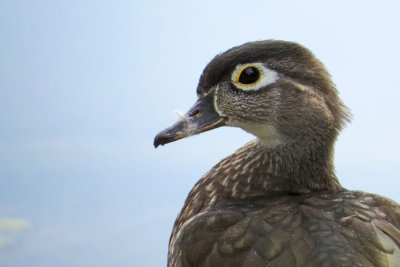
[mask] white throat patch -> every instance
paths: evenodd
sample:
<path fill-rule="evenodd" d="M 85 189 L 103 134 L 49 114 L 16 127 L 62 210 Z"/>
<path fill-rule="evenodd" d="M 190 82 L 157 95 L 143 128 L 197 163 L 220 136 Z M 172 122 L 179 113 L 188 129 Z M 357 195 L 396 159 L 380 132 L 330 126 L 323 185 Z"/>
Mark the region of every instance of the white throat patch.
<path fill-rule="evenodd" d="M 258 142 L 259 144 L 269 148 L 274 148 L 281 145 L 285 144 L 288 142 L 288 138 L 284 135 L 279 132 L 274 126 L 266 124 L 248 124 L 242 123 L 244 124 L 236 124 L 235 126 L 239 127 L 248 132 L 254 135 L 258 138 Z"/>

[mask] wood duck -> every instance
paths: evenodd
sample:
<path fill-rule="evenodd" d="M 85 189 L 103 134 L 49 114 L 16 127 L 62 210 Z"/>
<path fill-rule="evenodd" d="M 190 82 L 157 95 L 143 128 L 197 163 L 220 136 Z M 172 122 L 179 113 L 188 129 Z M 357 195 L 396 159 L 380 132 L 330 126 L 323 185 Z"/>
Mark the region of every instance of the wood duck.
<path fill-rule="evenodd" d="M 191 190 L 175 222 L 169 243 L 168 266 L 320 266 L 400 266 L 400 205 L 384 197 L 359 191 L 350 191 L 343 188 L 335 175 L 333 160 L 334 144 L 339 132 L 349 118 L 349 111 L 339 98 L 338 93 L 325 67 L 310 51 L 297 43 L 274 40 L 247 43 L 230 49 L 216 56 L 206 67 L 200 79 L 197 89 L 198 101 L 177 123 L 161 132 L 154 138 L 155 147 L 222 126 L 238 127 L 256 136 L 256 140 L 251 141 L 217 164 L 199 180 Z"/>

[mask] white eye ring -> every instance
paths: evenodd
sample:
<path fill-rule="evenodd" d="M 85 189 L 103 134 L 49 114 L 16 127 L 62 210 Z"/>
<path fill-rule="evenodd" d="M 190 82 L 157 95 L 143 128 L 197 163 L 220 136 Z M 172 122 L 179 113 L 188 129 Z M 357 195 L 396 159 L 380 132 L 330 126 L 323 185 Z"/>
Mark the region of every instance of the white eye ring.
<path fill-rule="evenodd" d="M 236 87 L 245 91 L 255 91 L 260 89 L 261 88 L 273 83 L 277 81 L 279 77 L 278 76 L 277 72 L 266 67 L 261 63 L 256 63 L 240 64 L 236 66 L 233 72 L 232 73 L 231 79 L 233 83 Z M 256 68 L 259 72 L 260 76 L 256 82 L 249 84 L 244 84 L 239 82 L 239 77 L 243 71 L 244 70 L 249 67 L 253 67 Z"/>

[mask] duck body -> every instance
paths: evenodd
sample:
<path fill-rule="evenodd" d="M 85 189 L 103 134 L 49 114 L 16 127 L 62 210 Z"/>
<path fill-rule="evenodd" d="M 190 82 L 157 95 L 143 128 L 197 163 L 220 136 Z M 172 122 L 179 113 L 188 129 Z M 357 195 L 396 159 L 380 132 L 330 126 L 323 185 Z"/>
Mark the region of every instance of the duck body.
<path fill-rule="evenodd" d="M 358 191 L 348 191 L 336 183 L 331 184 L 329 189 L 316 181 L 318 191 L 312 186 L 303 186 L 303 179 L 286 178 L 278 172 L 287 173 L 286 165 L 295 166 L 296 156 L 280 159 L 280 152 L 286 155 L 286 151 L 266 149 L 256 141 L 252 141 L 216 165 L 191 190 L 183 208 L 175 223 L 170 242 L 169 257 L 169 266 L 330 266 L 400 266 L 400 208 L 396 203 L 383 197 Z M 323 177 L 323 170 L 316 170 L 317 174 Z M 238 160 L 247 156 L 246 162 Z"/>
<path fill-rule="evenodd" d="M 309 266 L 400 266 L 399 235 L 399 216 L 390 216 L 395 212 L 400 212 L 396 204 L 386 199 L 367 193 L 343 190 L 335 193 L 327 191 L 295 195 L 281 194 L 248 198 L 240 200 L 222 202 L 197 214 L 185 222 L 170 245 L 169 266 Z"/>
<path fill-rule="evenodd" d="M 400 266 L 400 205 L 386 198 L 363 192 L 346 190 L 340 184 L 335 174 L 333 160 L 334 144 L 341 129 L 350 116 L 348 110 L 340 99 L 327 71 L 320 61 L 307 49 L 298 44 L 284 41 L 267 40 L 248 43 L 228 50 L 216 56 L 206 67 L 200 79 L 197 91 L 198 101 L 177 123 L 161 132 L 155 137 L 154 146 L 161 145 L 222 126 L 239 127 L 257 137 L 217 164 L 199 180 L 190 192 L 180 213 L 175 222 L 169 244 L 168 267 L 277 266 Z"/>

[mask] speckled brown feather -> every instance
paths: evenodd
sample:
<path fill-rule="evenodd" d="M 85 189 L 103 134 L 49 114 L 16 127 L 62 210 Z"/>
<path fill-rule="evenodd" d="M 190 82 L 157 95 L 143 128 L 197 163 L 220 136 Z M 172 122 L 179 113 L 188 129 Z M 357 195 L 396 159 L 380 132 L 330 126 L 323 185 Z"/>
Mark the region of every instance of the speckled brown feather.
<path fill-rule="evenodd" d="M 215 57 L 206 67 L 201 77 L 197 91 L 199 99 L 211 96 L 220 116 L 225 117 L 227 125 L 240 127 L 251 132 L 254 126 L 267 125 L 277 133 L 278 145 L 268 140 L 257 139 L 248 143 L 220 162 L 201 178 L 190 192 L 174 225 L 169 247 L 168 266 L 205 266 L 255 266 L 400 266 L 400 208 L 398 204 L 385 198 L 368 193 L 348 191 L 342 188 L 335 175 L 333 160 L 334 143 L 349 114 L 323 65 L 308 49 L 291 42 L 269 40 L 249 43 L 231 49 Z M 238 64 L 261 62 L 280 76 L 277 81 L 255 91 L 240 90 L 231 82 L 231 73 Z"/>
<path fill-rule="evenodd" d="M 276 193 L 270 196 L 261 196 L 232 201 L 224 201 L 198 214 L 195 219 L 185 224 L 185 230 L 179 234 L 174 242 L 174 253 L 170 259 L 169 266 L 337 266 L 400 266 L 400 234 L 398 221 L 400 209 L 396 204 L 390 203 L 378 196 L 361 192 L 351 192 L 344 190 L 340 192 L 330 192 L 326 191 L 295 195 L 280 194 Z"/>

